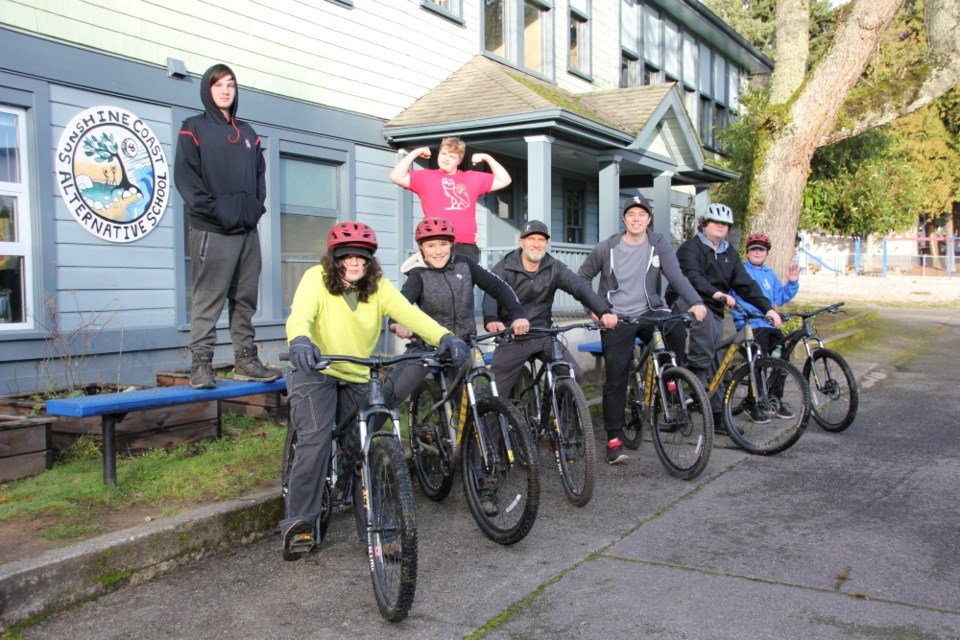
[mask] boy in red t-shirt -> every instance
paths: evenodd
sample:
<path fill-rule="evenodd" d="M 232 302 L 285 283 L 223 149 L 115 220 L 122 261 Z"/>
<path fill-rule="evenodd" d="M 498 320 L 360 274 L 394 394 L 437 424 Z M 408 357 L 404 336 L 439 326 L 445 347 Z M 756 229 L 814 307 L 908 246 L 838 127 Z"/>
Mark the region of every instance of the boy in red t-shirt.
<path fill-rule="evenodd" d="M 485 161 L 492 173 L 470 170 L 461 172 L 458 168 L 465 155 L 466 145 L 459 137 L 447 137 L 442 140 L 437 160 L 438 169 L 411 171 L 411 167 L 418 158 L 431 158 L 429 146 L 415 149 L 399 161 L 389 175 L 392 182 L 416 193 L 420 198 L 424 216 L 444 218 L 451 222 L 456 231 L 454 250 L 479 261 L 480 251 L 476 244 L 476 200 L 483 194 L 501 189 L 509 185 L 512 180 L 506 169 L 486 153 L 474 153 L 470 159 L 473 166 Z"/>

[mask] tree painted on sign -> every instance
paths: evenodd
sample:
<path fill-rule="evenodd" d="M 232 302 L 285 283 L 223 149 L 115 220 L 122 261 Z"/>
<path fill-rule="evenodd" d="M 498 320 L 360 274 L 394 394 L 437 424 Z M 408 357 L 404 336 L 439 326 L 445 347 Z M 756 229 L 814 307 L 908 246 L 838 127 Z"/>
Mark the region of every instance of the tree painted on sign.
<path fill-rule="evenodd" d="M 120 179 L 112 189 L 131 190 L 141 191 L 129 179 L 116 142 L 112 134 L 102 133 L 99 138 L 94 135 L 86 137 L 83 142 L 84 154 L 98 163 L 110 164 L 112 169 L 119 166 L 120 170 Z"/>

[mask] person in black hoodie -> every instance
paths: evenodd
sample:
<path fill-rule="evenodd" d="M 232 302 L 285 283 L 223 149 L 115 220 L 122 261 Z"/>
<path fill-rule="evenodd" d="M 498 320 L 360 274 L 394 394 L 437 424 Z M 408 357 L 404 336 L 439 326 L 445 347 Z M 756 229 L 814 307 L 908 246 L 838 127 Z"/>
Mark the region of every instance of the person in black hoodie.
<path fill-rule="evenodd" d="M 703 322 L 691 326 L 687 354 L 687 368 L 696 374 L 706 389 L 717 368 L 716 350 L 722 339 L 724 331 L 724 310 L 735 305 L 735 298 L 730 294 L 731 290 L 763 312 L 771 321 L 774 328 L 780 327 L 781 319 L 760 287 L 743 266 L 737 250 L 725 239 L 733 223 L 733 211 L 725 204 L 711 203 L 701 218 L 698 233 L 681 244 L 676 253 L 682 271 L 711 312 Z M 677 312 L 686 311 L 690 305 L 681 296 L 677 288 L 671 284 L 666 291 L 666 301 Z M 723 433 L 723 423 L 719 415 L 722 407 L 720 394 L 716 393 L 711 398 L 715 429 Z"/>
<path fill-rule="evenodd" d="M 235 73 L 225 64 L 216 64 L 205 72 L 200 83 L 200 94 L 205 113 L 185 119 L 179 132 L 174 173 L 175 184 L 189 214 L 189 249 L 192 260 L 191 386 L 198 389 L 215 388 L 212 365 L 217 323 L 225 302 L 229 302 L 228 312 L 230 333 L 235 353 L 234 379 L 252 381 L 274 381 L 283 375 L 279 370 L 265 367 L 258 357 L 252 320 L 257 307 L 261 254 L 257 225 L 265 210 L 266 189 L 265 162 L 257 133 L 249 124 L 236 119 L 238 96 Z"/>

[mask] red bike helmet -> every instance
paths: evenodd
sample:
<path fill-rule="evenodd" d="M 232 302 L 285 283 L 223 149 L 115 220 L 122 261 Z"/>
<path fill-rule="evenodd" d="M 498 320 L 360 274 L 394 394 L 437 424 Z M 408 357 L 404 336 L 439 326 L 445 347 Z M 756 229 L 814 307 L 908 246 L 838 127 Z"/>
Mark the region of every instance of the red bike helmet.
<path fill-rule="evenodd" d="M 771 241 L 767 235 L 759 233 L 755 233 L 750 235 L 747 239 L 747 251 L 755 247 L 761 247 L 769 251 L 771 247 Z"/>
<path fill-rule="evenodd" d="M 415 235 L 415 240 L 418 244 L 425 241 L 433 239 L 445 239 L 453 243 L 455 236 L 454 229 L 451 223 L 445 219 L 436 217 L 423 218 L 416 228 Z"/>
<path fill-rule="evenodd" d="M 366 224 L 353 221 L 345 221 L 334 225 L 328 233 L 327 240 L 328 251 L 332 251 L 336 259 L 348 254 L 360 255 L 368 259 L 372 258 L 378 247 L 378 242 L 374 230 Z"/>

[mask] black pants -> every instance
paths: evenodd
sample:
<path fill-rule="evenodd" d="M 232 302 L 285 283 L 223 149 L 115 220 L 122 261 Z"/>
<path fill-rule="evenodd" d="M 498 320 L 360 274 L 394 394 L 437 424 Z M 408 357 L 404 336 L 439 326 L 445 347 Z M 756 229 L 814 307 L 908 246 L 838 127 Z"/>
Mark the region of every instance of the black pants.
<path fill-rule="evenodd" d="M 605 373 L 605 381 L 603 387 L 603 406 L 604 424 L 608 440 L 621 436 L 625 420 L 625 408 L 629 371 L 635 349 L 635 339 L 639 337 L 645 344 L 651 342 L 655 326 L 649 323 L 619 325 L 613 329 L 601 332 Z M 687 332 L 682 322 L 678 321 L 666 325 L 664 329 L 664 337 L 667 347 L 675 354 L 678 364 L 683 364 L 686 338 Z M 641 317 L 645 318 L 670 316 L 670 311 L 649 311 Z"/>

